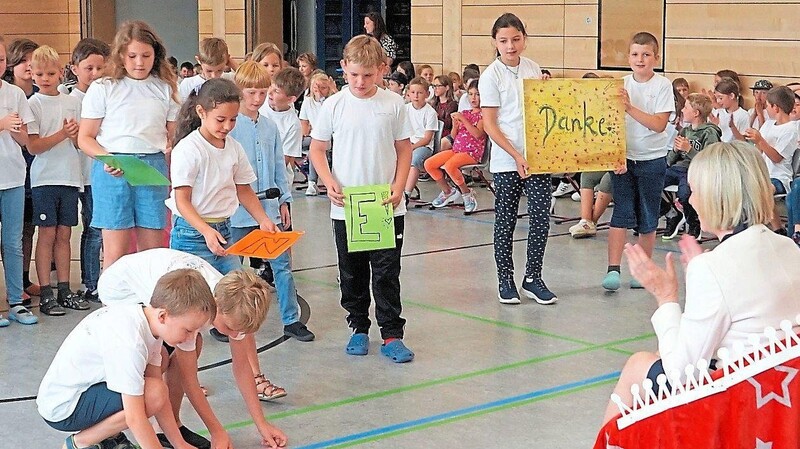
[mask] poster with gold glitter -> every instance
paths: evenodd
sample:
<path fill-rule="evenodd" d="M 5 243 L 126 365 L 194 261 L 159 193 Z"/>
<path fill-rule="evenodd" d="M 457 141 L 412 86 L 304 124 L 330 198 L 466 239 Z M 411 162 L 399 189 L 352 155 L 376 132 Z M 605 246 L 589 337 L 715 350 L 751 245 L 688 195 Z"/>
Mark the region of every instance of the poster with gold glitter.
<path fill-rule="evenodd" d="M 624 81 L 620 79 L 556 79 L 544 80 L 524 79 L 523 84 L 523 109 L 525 129 L 525 154 L 532 174 L 612 170 L 625 163 L 626 149 L 625 126 L 625 111 L 621 96 Z"/>

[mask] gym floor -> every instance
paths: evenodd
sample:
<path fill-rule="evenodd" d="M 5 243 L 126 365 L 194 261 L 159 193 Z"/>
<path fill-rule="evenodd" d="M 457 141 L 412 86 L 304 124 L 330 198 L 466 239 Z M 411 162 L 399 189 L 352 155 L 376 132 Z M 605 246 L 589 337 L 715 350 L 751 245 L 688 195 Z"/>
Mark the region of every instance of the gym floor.
<path fill-rule="evenodd" d="M 630 276 L 623 264 L 623 288 L 611 294 L 599 287 L 606 268 L 606 231 L 591 239 L 573 240 L 566 231 L 573 222 L 551 226 L 543 279 L 560 299 L 556 305 L 543 306 L 523 298 L 522 305 L 501 305 L 497 300 L 497 285 L 492 246 L 493 213 L 464 216 L 461 209 L 428 210 L 411 208 L 407 216 L 401 275 L 407 345 L 417 354 L 413 363 L 395 364 L 380 355 L 378 327 L 372 328 L 369 356 L 347 356 L 343 349 L 350 335 L 339 302 L 336 261 L 326 196 L 306 197 L 298 190 L 293 207 L 294 227 L 307 233 L 292 251 L 298 291 L 304 302 L 303 318 L 318 337 L 314 342 L 284 341 L 276 303 L 257 336 L 261 365 L 268 378 L 288 391 L 287 397 L 262 405 L 266 418 L 286 432 L 292 448 L 496 448 L 575 448 L 592 446 L 612 387 L 627 357 L 638 350 L 656 350 L 656 341 L 649 320 L 656 304 L 646 291 L 628 289 Z M 55 352 L 66 335 L 86 313 L 71 311 L 64 317 L 40 316 L 40 324 L 28 327 L 15 323 L 0 331 L 0 422 L 1 447 L 60 448 L 66 435 L 49 428 L 38 415 L 33 398 Z M 206 336 L 199 380 L 209 389 L 209 400 L 221 422 L 225 424 L 237 449 L 260 448 L 260 439 L 241 400 L 230 370 L 228 347 Z M 517 226 L 514 258 L 518 287 L 524 270 L 527 219 L 521 219 Z M 72 286 L 77 289 L 80 277 L 77 248 L 79 229 L 73 232 Z M 578 216 L 578 205 L 567 197 L 557 200 L 556 214 Z M 181 419 L 193 430 L 205 429 L 186 400 Z M 658 241 L 655 259 L 662 264 L 667 251 L 676 251 L 676 244 Z M 492 207 L 491 193 L 480 187 L 477 194 L 480 207 Z M 435 184 L 420 182 L 423 198 L 431 199 L 438 193 Z"/>

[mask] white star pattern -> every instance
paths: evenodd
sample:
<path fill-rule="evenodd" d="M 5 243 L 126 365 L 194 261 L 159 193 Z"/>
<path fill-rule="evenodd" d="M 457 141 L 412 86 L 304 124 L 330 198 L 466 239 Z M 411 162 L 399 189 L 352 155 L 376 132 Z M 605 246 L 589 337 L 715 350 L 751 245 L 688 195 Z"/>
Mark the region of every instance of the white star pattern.
<path fill-rule="evenodd" d="M 776 366 L 774 370 L 786 373 L 788 374 L 781 383 L 782 394 L 780 395 L 773 392 L 770 392 L 763 396 L 761 384 L 752 377 L 746 380 L 755 387 L 756 393 L 757 409 L 759 409 L 771 400 L 774 400 L 790 408 L 792 407 L 790 394 L 788 386 L 797 374 L 798 373 L 798 369 L 782 366 Z"/>
<path fill-rule="evenodd" d="M 756 445 L 755 449 L 772 449 L 773 443 L 771 442 L 765 442 L 757 438 L 756 441 Z"/>

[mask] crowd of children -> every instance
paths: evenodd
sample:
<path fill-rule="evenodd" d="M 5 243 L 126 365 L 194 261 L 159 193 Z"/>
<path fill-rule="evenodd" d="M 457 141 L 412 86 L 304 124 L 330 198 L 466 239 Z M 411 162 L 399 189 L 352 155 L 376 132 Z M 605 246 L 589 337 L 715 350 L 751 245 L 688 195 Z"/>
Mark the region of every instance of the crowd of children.
<path fill-rule="evenodd" d="M 528 36 L 520 18 L 506 12 L 495 21 L 490 34 L 498 56 L 481 74 L 477 65 L 437 77 L 432 67 L 401 61 L 391 74 L 387 69 L 394 59 L 373 36 L 355 36 L 344 49 L 342 66 L 346 87 L 339 90 L 311 53 L 301 54 L 292 68 L 274 43 L 262 43 L 238 65 L 231 57 L 224 39 L 202 39 L 195 63 L 169 63 L 165 44 L 145 22 L 122 23 L 111 46 L 92 38 L 76 44 L 69 69 L 76 82 L 65 85 L 57 51 L 24 38 L 0 43 L 0 163 L 0 205 L 3 263 L 11 320 L 31 326 L 39 320 L 30 310 L 30 295 L 38 295 L 41 314 L 63 316 L 67 309 L 88 310 L 92 302 L 110 305 L 87 316 L 64 341 L 41 385 L 37 403 L 42 416 L 55 429 L 72 433 L 65 443 L 68 449 L 129 444 L 122 430 L 130 429 L 141 447 L 229 447 L 230 440 L 206 400 L 196 377 L 202 329 L 230 344 L 236 381 L 265 445 L 285 446 L 287 436 L 264 420 L 258 401 L 284 397 L 287 391 L 269 382 L 260 369 L 253 336 L 269 308 L 269 283 L 274 284 L 285 335 L 306 342 L 316 338 L 301 320 L 289 251 L 274 260 L 250 259 L 257 276 L 242 270 L 244 261 L 225 249 L 254 230 L 290 230 L 293 183 L 307 150 L 309 196 L 327 192 L 338 261 L 341 301 L 351 333 L 345 352 L 360 356 L 368 354 L 371 298 L 382 341 L 380 352 L 396 363 L 412 361 L 415 353 L 405 345 L 399 275 L 407 206 L 422 174 L 431 177 L 442 191 L 430 203 L 438 209 L 462 200 L 465 212 L 476 211 L 478 202 L 461 169 L 488 160 L 495 191 L 494 253 L 500 303 L 520 304 L 520 293 L 544 306 L 558 301 L 542 277 L 552 195 L 550 174 L 531 174 L 524 153 L 520 79 L 551 77 L 523 54 Z M 713 90 L 692 93 L 685 79 L 669 80 L 655 73 L 660 45 L 650 33 L 637 33 L 630 45 L 631 74 L 624 77 L 623 97 L 627 134 L 626 163 L 610 172 L 584 173 L 581 179 L 582 220 L 569 230 L 574 237 L 590 237 L 613 196 L 608 245 L 608 269 L 601 285 L 608 290 L 620 289 L 620 266 L 628 228 L 637 232 L 640 246 L 651 257 L 660 216 L 666 216 L 666 239 L 674 238 L 685 224 L 690 235 L 700 238 L 701 225 L 691 203 L 687 172 L 693 157 L 714 141 L 749 140 L 765 159 L 776 195 L 787 195 L 789 231 L 800 245 L 800 190 L 793 165 L 800 137 L 800 97 L 798 90 L 761 80 L 752 87 L 756 104 L 749 112 L 743 108 L 741 80 L 733 70 L 719 71 Z M 343 187 L 389 184 L 396 244 L 393 249 L 348 252 Z M 170 178 L 171 186 L 131 186 L 121 168 L 101 156 L 132 156 Z M 526 196 L 529 222 L 526 263 L 521 289 L 515 285 L 512 247 L 521 196 Z M 69 283 L 71 229 L 78 224 L 79 202 L 83 226 L 80 250 L 82 291 L 74 292 Z M 211 442 L 182 425 L 178 413 L 184 393 L 210 431 Z M 35 264 L 38 286 L 29 277 L 33 234 L 38 227 Z M 65 376 L 75 358 L 100 367 Z M 662 205 L 662 190 L 676 184 L 677 198 Z M 155 416 L 163 433 L 156 435 L 147 418 Z M 776 210 L 772 230 L 785 233 Z M 278 190 L 277 198 L 258 199 L 267 190 Z M 56 272 L 56 291 L 50 284 L 51 270 Z M 0 315 L 0 328 L 11 323 Z M 169 249 L 163 248 L 169 227 Z"/>

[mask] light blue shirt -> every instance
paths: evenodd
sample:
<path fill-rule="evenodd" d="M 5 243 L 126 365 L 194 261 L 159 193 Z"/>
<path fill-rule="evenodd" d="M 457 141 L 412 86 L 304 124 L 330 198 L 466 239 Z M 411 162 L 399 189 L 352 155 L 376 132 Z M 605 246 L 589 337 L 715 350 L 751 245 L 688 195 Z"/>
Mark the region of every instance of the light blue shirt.
<path fill-rule="evenodd" d="M 270 188 L 278 188 L 282 191 L 279 199 L 261 200 L 262 205 L 268 217 L 275 223 L 280 223 L 280 204 L 292 202 L 291 189 L 287 182 L 283 150 L 277 126 L 273 121 L 263 115 L 259 115 L 257 123 L 239 112 L 235 128 L 229 134 L 242 145 L 252 168 L 256 174 L 257 180 L 250 185 L 256 193 L 262 192 Z M 230 219 L 232 227 L 241 228 L 259 226 L 256 221 L 241 205 Z"/>

